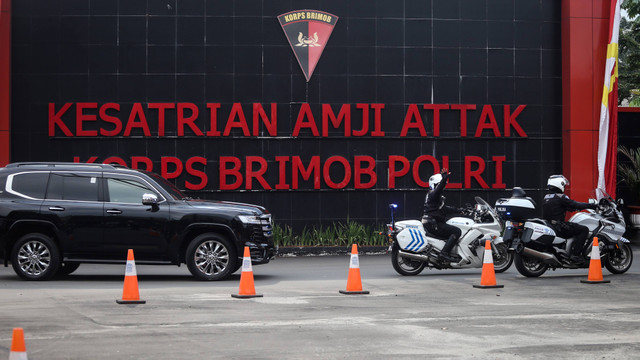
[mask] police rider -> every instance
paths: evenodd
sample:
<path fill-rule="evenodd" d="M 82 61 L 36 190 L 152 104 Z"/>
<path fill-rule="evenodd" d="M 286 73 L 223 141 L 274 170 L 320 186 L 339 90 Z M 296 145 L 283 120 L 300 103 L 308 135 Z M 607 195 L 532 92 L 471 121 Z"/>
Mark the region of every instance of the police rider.
<path fill-rule="evenodd" d="M 453 225 L 446 224 L 446 215 L 450 213 L 460 213 L 459 209 L 454 207 L 448 206 L 445 203 L 446 198 L 442 195 L 448 181 L 448 177 L 451 173 L 444 167 L 440 172 L 430 177 L 429 182 L 429 190 L 425 198 L 424 209 L 422 220 L 423 225 L 428 232 L 434 235 L 447 239 L 446 243 L 439 255 L 439 260 L 443 262 L 445 261 L 450 262 L 454 259 L 448 254 L 457 242 L 461 235 L 461 230 Z"/>
<path fill-rule="evenodd" d="M 548 178 L 547 187 L 548 185 L 549 193 L 545 195 L 543 203 L 543 217 L 552 223 L 552 227 L 557 234 L 564 238 L 568 238 L 573 237 L 574 239 L 571 249 L 567 249 L 570 255 L 570 260 L 574 262 L 583 262 L 582 250 L 588 235 L 589 229 L 585 226 L 570 222 L 565 221 L 565 213 L 568 211 L 574 211 L 586 209 L 593 209 L 597 208 L 597 204 L 582 203 L 571 199 L 564 194 L 565 186 L 569 185 L 569 181 L 562 175 L 553 175 Z"/>

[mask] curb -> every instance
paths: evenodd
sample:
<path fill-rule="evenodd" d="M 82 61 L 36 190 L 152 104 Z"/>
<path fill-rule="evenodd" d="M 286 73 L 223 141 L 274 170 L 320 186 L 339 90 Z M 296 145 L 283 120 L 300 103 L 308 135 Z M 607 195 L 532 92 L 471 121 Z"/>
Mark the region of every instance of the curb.
<path fill-rule="evenodd" d="M 310 247 L 279 247 L 277 251 L 277 257 L 315 256 L 323 256 L 346 255 L 350 254 L 351 250 L 350 246 L 328 246 L 324 247 L 320 246 L 312 246 Z M 366 255 L 381 255 L 386 254 L 388 250 L 388 246 L 358 246 L 359 254 Z"/>

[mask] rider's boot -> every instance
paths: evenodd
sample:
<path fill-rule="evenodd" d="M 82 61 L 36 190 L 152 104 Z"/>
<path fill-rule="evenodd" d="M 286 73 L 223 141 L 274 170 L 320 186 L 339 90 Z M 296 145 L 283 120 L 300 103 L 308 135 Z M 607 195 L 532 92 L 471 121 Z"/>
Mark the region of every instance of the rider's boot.
<path fill-rule="evenodd" d="M 442 250 L 439 255 L 439 260 L 444 261 L 450 262 L 454 260 L 453 257 L 449 254 L 451 250 L 455 245 L 457 241 L 457 236 L 452 234 L 449 237 Z"/>
<path fill-rule="evenodd" d="M 585 262 L 585 258 L 580 254 L 580 250 L 578 250 L 575 249 L 580 247 L 574 245 L 571 249 L 569 258 L 571 262 L 577 263 L 581 263 Z"/>

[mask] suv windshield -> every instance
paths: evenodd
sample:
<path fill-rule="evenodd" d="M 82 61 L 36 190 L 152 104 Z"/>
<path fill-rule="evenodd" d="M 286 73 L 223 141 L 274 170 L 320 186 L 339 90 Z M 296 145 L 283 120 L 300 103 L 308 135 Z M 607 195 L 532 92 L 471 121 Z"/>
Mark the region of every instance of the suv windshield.
<path fill-rule="evenodd" d="M 160 186 L 168 193 L 169 193 L 174 200 L 182 200 L 187 198 L 177 187 L 156 173 L 144 171 L 140 170 L 155 180 L 159 186 Z"/>

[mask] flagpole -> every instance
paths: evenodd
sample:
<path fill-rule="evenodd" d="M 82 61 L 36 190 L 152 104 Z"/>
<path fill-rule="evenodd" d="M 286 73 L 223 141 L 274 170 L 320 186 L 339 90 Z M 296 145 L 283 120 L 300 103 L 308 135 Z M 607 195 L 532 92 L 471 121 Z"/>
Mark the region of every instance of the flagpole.
<path fill-rule="evenodd" d="M 599 128 L 599 137 L 597 158 L 598 170 L 598 189 L 597 196 L 601 199 L 604 191 L 615 198 L 616 169 L 617 147 L 617 103 L 618 55 L 618 44 L 620 17 L 620 0 L 612 0 L 611 5 L 609 29 L 609 35 L 607 51 Z"/>

